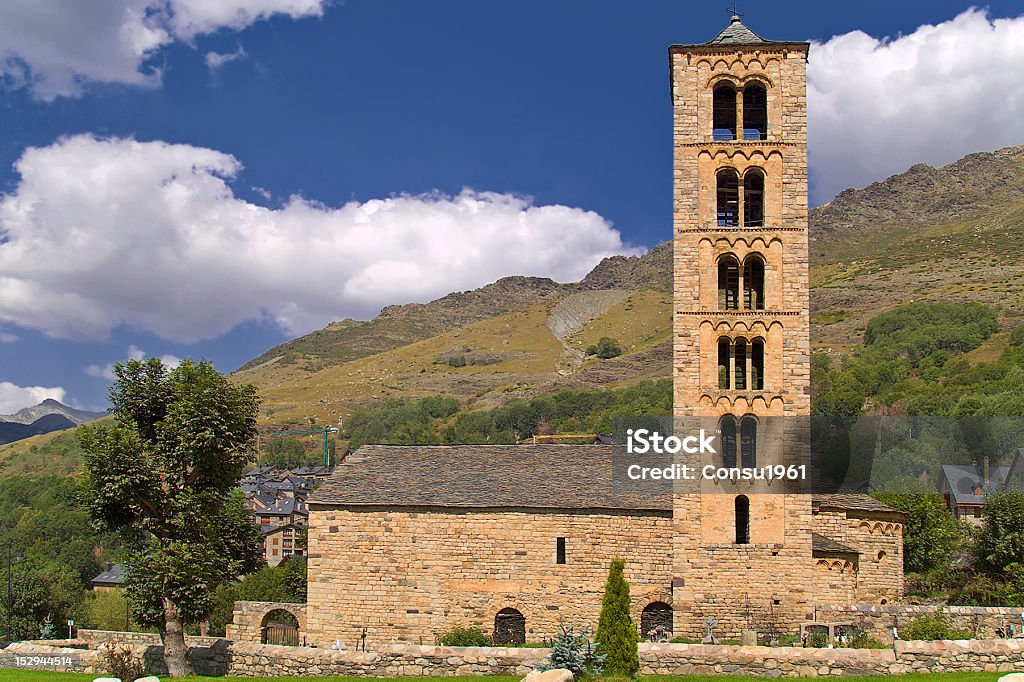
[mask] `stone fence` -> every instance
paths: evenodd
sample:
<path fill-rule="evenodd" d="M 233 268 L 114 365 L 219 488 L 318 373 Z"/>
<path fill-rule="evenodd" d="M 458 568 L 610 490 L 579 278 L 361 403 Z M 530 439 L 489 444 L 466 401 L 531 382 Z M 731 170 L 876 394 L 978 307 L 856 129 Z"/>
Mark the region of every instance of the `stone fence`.
<path fill-rule="evenodd" d="M 91 645 L 102 643 L 117 645 L 161 645 L 161 640 L 158 633 L 142 632 L 126 632 L 80 629 L 76 631 L 77 639 Z M 209 646 L 223 638 L 213 637 L 186 636 L 186 643 L 191 646 Z M 40 644 L 48 641 L 39 640 Z M 62 643 L 70 640 L 61 640 Z"/>
<path fill-rule="evenodd" d="M 769 677 L 809 677 L 855 675 L 886 675 L 919 672 L 999 672 L 1024 671 L 1024 640 L 969 640 L 926 642 L 896 642 L 894 649 L 868 650 L 681 644 L 640 644 L 641 674 L 676 675 L 736 674 Z M 376 652 L 339 651 L 301 647 L 287 647 L 218 640 L 211 644 L 190 646 L 189 657 L 199 675 L 275 676 L 324 675 L 389 677 L 406 676 L 504 675 L 522 676 L 539 665 L 549 654 L 548 649 L 393 645 Z M 42 660 L 61 664 L 49 668 L 102 674 L 98 650 L 51 646 L 37 643 L 16 643 L 0 652 L 0 668 L 26 667 L 17 658 Z M 164 674 L 161 647 L 129 643 L 128 648 L 145 659 L 150 673 Z"/>
<path fill-rule="evenodd" d="M 969 632 L 978 638 L 1000 638 L 996 629 L 1006 630 L 1007 625 L 1012 625 L 1015 633 L 1020 633 L 1022 628 L 1021 614 L 1024 608 L 1012 607 L 942 606 L 878 606 L 864 605 L 844 606 L 817 606 L 816 611 L 816 621 L 851 623 L 865 631 L 870 638 L 892 643 L 892 628 L 894 623 L 900 630 L 917 617 L 934 615 L 940 613 L 945 616 L 951 627 Z"/>

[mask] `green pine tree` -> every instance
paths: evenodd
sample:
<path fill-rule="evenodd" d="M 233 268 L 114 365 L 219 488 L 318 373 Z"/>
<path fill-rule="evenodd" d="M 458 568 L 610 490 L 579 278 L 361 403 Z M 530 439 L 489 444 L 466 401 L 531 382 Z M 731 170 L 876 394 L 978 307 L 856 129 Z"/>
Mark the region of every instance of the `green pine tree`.
<path fill-rule="evenodd" d="M 629 585 L 624 576 L 624 560 L 618 559 L 612 562 L 606 584 L 596 637 L 597 643 L 597 653 L 606 657 L 604 661 L 604 674 L 634 677 L 639 670 L 639 663 L 637 645 L 639 640 L 636 627 L 630 615 L 630 600 Z"/>

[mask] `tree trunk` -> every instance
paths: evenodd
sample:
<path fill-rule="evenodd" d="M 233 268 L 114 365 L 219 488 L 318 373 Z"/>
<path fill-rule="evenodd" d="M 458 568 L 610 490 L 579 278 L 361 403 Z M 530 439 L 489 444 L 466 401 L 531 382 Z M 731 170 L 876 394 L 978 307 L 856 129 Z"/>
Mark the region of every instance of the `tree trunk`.
<path fill-rule="evenodd" d="M 187 658 L 187 647 L 185 643 L 183 627 L 177 605 L 165 596 L 163 600 L 165 625 L 161 632 L 161 636 L 164 648 L 164 656 L 169 676 L 178 677 L 190 676 L 194 674 Z"/>

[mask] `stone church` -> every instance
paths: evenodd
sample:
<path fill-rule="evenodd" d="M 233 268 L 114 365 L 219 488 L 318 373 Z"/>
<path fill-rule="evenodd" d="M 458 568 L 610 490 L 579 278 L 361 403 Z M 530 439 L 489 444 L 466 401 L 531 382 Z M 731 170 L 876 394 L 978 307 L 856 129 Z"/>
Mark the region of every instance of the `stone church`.
<path fill-rule="evenodd" d="M 365 640 L 368 647 L 395 642 L 432 643 L 438 634 L 456 626 L 475 626 L 492 633 L 496 643 L 545 640 L 558 634 L 560 625 L 596 627 L 609 563 L 624 558 L 636 621 L 644 633 L 659 624 L 676 636 L 703 637 L 706 617 L 717 619 L 716 636 L 731 639 L 771 622 L 792 633 L 823 604 L 885 604 L 902 596 L 902 514 L 858 493 L 813 494 L 768 486 L 623 490 L 614 485 L 608 445 L 426 446 L 368 445 L 347 458 L 309 499 L 307 641 L 321 646 Z M 810 352 L 808 296 L 807 148 L 805 78 L 809 43 L 765 41 L 736 18 L 710 42 L 669 47 L 671 101 L 674 109 L 674 399 L 676 417 L 714 419 L 722 436 L 724 466 L 792 463 L 807 454 L 796 424 L 810 415 Z"/>

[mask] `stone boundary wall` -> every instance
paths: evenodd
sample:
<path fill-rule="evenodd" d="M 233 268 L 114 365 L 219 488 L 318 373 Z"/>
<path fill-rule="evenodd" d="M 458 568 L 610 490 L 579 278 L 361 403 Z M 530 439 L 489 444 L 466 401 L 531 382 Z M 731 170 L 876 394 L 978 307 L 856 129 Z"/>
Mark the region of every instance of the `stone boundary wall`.
<path fill-rule="evenodd" d="M 137 632 L 128 632 L 80 629 L 76 631 L 78 640 L 91 644 L 106 643 L 118 645 L 162 645 L 159 633 Z M 186 636 L 186 643 L 191 646 L 209 646 L 223 638 L 213 637 Z M 38 643 L 52 643 L 53 641 L 37 640 Z M 58 640 L 62 642 L 74 642 L 77 640 Z"/>
<path fill-rule="evenodd" d="M 857 605 L 828 605 L 816 607 L 816 620 L 824 622 L 849 622 L 863 629 L 870 637 L 888 643 L 892 642 L 891 629 L 894 623 L 901 629 L 908 625 L 914 618 L 942 613 L 953 628 L 966 630 L 981 638 L 998 638 L 995 628 L 1005 628 L 1008 623 L 1012 625 L 1016 633 L 1020 633 L 1022 623 L 1021 616 L 1024 608 L 1012 607 L 940 606 L 915 606 L 907 605 L 885 606 Z"/>
<path fill-rule="evenodd" d="M 902 674 L 916 672 L 1001 672 L 1024 671 L 1024 640 L 969 640 L 928 642 L 897 642 L 893 650 L 809 649 L 787 647 L 723 646 L 675 644 L 640 644 L 641 674 L 680 675 L 738 674 L 771 678 Z M 211 645 L 190 647 L 189 655 L 197 674 L 263 676 L 326 675 L 382 677 L 409 676 L 510 675 L 523 676 L 548 656 L 549 649 L 453 647 L 393 645 L 376 652 L 352 652 L 218 640 Z M 24 642 L 0 651 L 0 668 L 18 667 L 14 656 L 69 657 L 75 661 L 75 666 L 46 668 L 96 673 L 99 653 L 96 649 L 85 650 Z M 159 646 L 127 645 L 138 655 L 144 656 L 151 673 L 164 674 Z"/>

